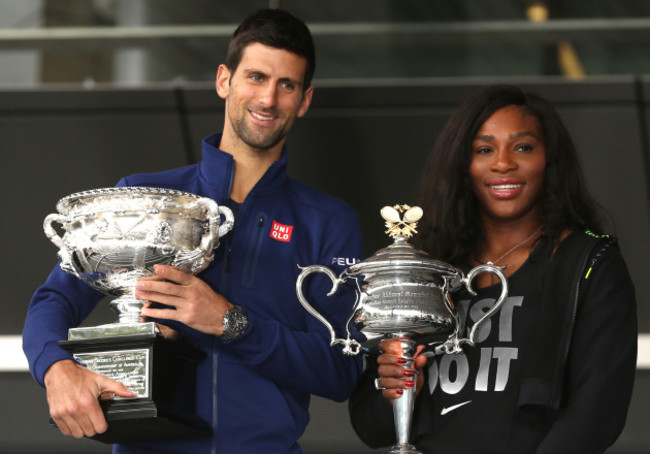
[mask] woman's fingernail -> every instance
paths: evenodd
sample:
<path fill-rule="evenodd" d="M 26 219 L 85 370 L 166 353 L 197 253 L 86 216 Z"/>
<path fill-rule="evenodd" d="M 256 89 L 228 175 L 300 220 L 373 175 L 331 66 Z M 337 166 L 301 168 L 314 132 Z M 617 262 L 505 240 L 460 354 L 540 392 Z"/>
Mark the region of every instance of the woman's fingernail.
<path fill-rule="evenodd" d="M 407 361 L 407 359 L 402 357 L 398 357 L 400 358 L 397 358 L 397 364 L 405 364 Z"/>
<path fill-rule="evenodd" d="M 395 394 L 402 395 L 403 395 L 404 391 L 402 389 L 398 389 L 394 391 L 397 393 Z"/>
<path fill-rule="evenodd" d="M 412 377 L 415 375 L 415 371 L 408 369 L 403 369 L 402 374 L 403 376 L 408 377 Z"/>
<path fill-rule="evenodd" d="M 409 388 L 413 387 L 415 384 L 415 382 L 411 380 L 404 380 L 404 385 Z"/>

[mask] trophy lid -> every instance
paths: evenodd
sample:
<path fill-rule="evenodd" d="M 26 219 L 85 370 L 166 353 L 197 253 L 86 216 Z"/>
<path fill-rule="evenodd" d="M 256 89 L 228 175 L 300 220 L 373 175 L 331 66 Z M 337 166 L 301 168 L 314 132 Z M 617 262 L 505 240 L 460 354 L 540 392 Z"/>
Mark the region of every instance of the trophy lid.
<path fill-rule="evenodd" d="M 456 276 L 462 274 L 458 269 L 446 263 L 432 258 L 425 252 L 417 249 L 407 241 L 416 232 L 417 224 L 424 213 L 420 207 L 402 204 L 382 207 L 381 214 L 386 222 L 386 233 L 395 240 L 391 245 L 379 250 L 366 260 L 349 267 L 348 274 L 364 273 L 401 270 L 405 271 L 422 270 L 435 272 L 446 275 Z"/>

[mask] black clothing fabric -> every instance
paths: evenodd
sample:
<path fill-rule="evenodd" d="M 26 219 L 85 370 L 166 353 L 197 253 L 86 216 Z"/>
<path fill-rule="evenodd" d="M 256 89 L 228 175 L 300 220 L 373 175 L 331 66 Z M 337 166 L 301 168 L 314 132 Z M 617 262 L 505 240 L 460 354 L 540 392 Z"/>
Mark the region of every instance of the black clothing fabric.
<path fill-rule="evenodd" d="M 637 333 L 634 289 L 625 264 L 615 243 L 608 239 L 588 241 L 590 235 L 579 232 L 569 236 L 554 254 L 548 240 L 542 240 L 526 263 L 508 278 L 509 296 L 501 310 L 478 330 L 478 343 L 473 347 L 465 347 L 463 354 L 439 356 L 430 361 L 425 370 L 425 384 L 416 402 L 411 441 L 423 451 L 438 454 L 476 453 L 521 454 L 601 454 L 616 440 L 624 425 L 635 373 Z M 351 398 L 349 407 L 353 425 L 360 438 L 371 447 L 389 446 L 395 442 L 392 408 L 373 386 L 373 379 L 377 376 L 375 360 L 370 359 L 359 386 Z M 500 290 L 499 285 L 478 290 L 476 296 L 454 295 L 461 314 L 466 314 L 469 327 L 496 299 Z M 578 279 L 568 278 L 572 285 L 561 284 L 564 274 L 578 274 Z M 569 293 L 558 297 L 557 292 Z"/>

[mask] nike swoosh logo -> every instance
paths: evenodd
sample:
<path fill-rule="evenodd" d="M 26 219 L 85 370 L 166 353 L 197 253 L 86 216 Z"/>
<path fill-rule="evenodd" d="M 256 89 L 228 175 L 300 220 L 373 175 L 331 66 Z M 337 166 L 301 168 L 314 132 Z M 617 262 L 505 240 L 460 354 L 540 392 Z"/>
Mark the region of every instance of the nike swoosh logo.
<path fill-rule="evenodd" d="M 443 408 L 440 413 L 441 416 L 445 415 L 453 411 L 470 403 L 471 403 L 471 400 L 470 400 L 452 406 Z"/>

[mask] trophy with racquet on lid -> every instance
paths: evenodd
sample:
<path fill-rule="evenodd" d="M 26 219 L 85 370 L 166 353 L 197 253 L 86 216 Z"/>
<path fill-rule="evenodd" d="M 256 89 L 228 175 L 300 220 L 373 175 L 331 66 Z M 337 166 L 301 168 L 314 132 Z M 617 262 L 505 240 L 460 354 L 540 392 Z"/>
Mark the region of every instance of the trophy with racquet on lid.
<path fill-rule="evenodd" d="M 296 283 L 296 289 L 301 305 L 327 327 L 331 335 L 331 346 L 339 344 L 343 346 L 343 353 L 350 355 L 376 353 L 378 344 L 384 339 L 399 338 L 403 348 L 403 356 L 407 361 L 405 367 L 412 367 L 417 344 L 423 344 L 436 354 L 454 354 L 462 352 L 463 345 L 474 346 L 477 329 L 498 311 L 506 298 L 508 290 L 506 278 L 498 267 L 491 265 L 480 265 L 470 270 L 466 275 L 454 266 L 431 258 L 424 252 L 415 249 L 407 240 L 417 232 L 417 223 L 423 215 L 421 207 L 402 205 L 382 207 L 381 214 L 385 221 L 386 233 L 393 239 L 393 243 L 377 252 L 367 259 L 348 267 L 337 277 L 330 268 L 319 265 L 303 267 Z M 305 298 L 302 290 L 304 278 L 313 273 L 323 273 L 331 279 L 333 286 L 328 295 L 333 295 L 342 284 L 352 280 L 356 285 L 356 301 L 346 327 L 347 338 L 337 338 L 332 326 Z M 483 272 L 493 273 L 501 280 L 502 288 L 499 298 L 492 307 L 473 324 L 466 337 L 462 337 L 464 323 L 456 310 L 452 295 L 463 288 L 474 294 L 471 283 L 475 276 Z M 393 404 L 397 443 L 386 453 L 395 454 L 415 454 L 419 452 L 409 441 L 414 404 L 415 388 L 408 388 Z M 367 338 L 360 343 L 350 335 L 349 326 L 351 322 Z"/>

